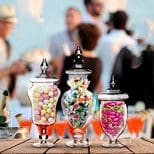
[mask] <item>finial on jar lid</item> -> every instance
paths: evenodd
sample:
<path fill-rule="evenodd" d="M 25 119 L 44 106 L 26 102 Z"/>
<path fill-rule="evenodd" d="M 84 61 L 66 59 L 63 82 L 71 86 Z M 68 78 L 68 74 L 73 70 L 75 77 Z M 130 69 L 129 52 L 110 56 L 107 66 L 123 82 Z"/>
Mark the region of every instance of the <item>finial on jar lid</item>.
<path fill-rule="evenodd" d="M 82 54 L 82 50 L 81 50 L 80 46 L 77 46 L 75 52 L 75 54 L 73 62 L 73 68 L 84 68 L 85 66 L 84 67 L 84 62 Z"/>
<path fill-rule="evenodd" d="M 111 88 L 113 88 L 114 89 L 116 84 L 114 78 L 114 76 L 112 76 L 111 84 L 110 82 Z"/>
<path fill-rule="evenodd" d="M 40 66 L 41 72 L 40 77 L 47 78 L 49 77 L 48 72 L 48 64 L 46 58 L 43 58 L 43 60 Z"/>
<path fill-rule="evenodd" d="M 45 57 L 44 59 L 43 57 L 43 60 L 40 66 L 42 73 L 43 74 L 47 73 L 48 68 L 48 64 Z"/>

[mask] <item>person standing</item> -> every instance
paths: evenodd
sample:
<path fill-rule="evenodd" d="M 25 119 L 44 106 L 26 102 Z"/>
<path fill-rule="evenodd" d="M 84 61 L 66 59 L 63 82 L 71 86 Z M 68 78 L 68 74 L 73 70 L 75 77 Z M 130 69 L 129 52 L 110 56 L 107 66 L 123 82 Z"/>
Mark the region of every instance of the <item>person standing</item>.
<path fill-rule="evenodd" d="M 10 88 L 9 83 L 12 84 L 11 86 L 14 86 L 15 80 L 14 82 L 15 78 L 16 75 L 25 73 L 27 71 L 25 62 L 20 61 L 16 61 L 14 62 L 10 65 L 8 65 L 8 60 L 11 53 L 11 48 L 10 44 L 7 39 L 8 35 L 10 34 L 13 29 L 14 25 L 17 21 L 15 9 L 12 5 L 0 5 L 0 59 L 1 57 L 0 64 L 0 98 L 3 91 L 3 90 L 8 89 Z M 12 88 L 14 87 L 10 87 Z"/>
<path fill-rule="evenodd" d="M 100 81 L 100 77 L 102 69 L 102 64 L 100 59 L 95 54 L 94 50 L 98 42 L 100 36 L 100 32 L 98 27 L 97 26 L 93 24 L 81 23 L 77 28 L 80 44 L 82 48 L 83 54 L 82 52 L 85 68 L 86 68 L 90 69 L 92 72 L 88 77 L 88 79 L 90 82 L 88 89 L 93 92 L 95 91 L 99 93 L 100 92 L 102 91 L 101 83 Z M 74 54 L 73 54 L 70 56 L 65 58 L 60 80 L 59 87 L 61 91 L 61 95 L 60 97 L 64 94 L 64 92 L 68 90 L 69 88 L 67 84 L 68 76 L 65 72 L 67 70 L 71 69 L 71 68 L 73 65 L 73 60 Z M 57 110 L 60 111 L 61 111 L 61 99 L 60 99 L 59 100 L 57 106 Z"/>
<path fill-rule="evenodd" d="M 109 34 L 104 35 L 100 40 L 97 48 L 96 51 L 98 55 L 101 59 L 103 63 L 103 72 L 101 76 L 101 80 L 103 81 L 103 86 L 104 90 L 110 87 L 109 86 L 112 71 L 115 61 L 115 60 L 118 54 L 123 47 L 132 46 L 137 42 L 130 36 L 126 34 L 126 27 L 128 19 L 128 16 L 126 12 L 124 11 L 118 11 L 114 13 L 112 17 L 113 27 Z"/>
<path fill-rule="evenodd" d="M 84 0 L 84 3 L 86 10 L 82 16 L 82 23 L 91 23 L 97 25 L 101 32 L 101 33 L 105 34 L 107 31 L 107 27 L 103 21 L 102 19 L 102 15 L 104 8 L 104 4 L 103 0 Z"/>
<path fill-rule="evenodd" d="M 62 70 L 59 68 L 63 67 L 61 66 L 63 59 L 63 57 L 64 55 L 69 56 L 71 55 L 75 48 L 75 44 L 77 43 L 76 36 L 76 27 L 80 24 L 81 20 L 81 17 L 80 12 L 77 8 L 73 7 L 69 7 L 66 11 L 66 30 L 63 31 L 51 37 L 49 47 L 49 51 L 51 55 L 53 67 L 54 67 L 57 76 L 58 74 L 59 76 L 59 72 Z"/>

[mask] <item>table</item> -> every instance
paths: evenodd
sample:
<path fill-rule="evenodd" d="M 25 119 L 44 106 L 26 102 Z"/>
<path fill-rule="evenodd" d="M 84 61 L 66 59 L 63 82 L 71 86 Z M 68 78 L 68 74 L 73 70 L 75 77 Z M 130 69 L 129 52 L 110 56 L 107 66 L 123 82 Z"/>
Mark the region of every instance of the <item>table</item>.
<path fill-rule="evenodd" d="M 101 146 L 103 142 L 107 142 L 104 140 L 92 140 L 90 141 L 92 145 L 88 148 L 70 148 L 66 147 L 64 143 L 69 139 L 62 139 L 58 142 L 56 143 L 55 147 L 49 148 L 36 148 L 32 147 L 32 143 L 33 143 L 37 140 L 35 139 L 26 139 L 22 140 L 17 139 L 5 140 L 0 140 L 0 152 L 1 154 L 10 153 L 45 153 L 49 154 L 64 153 L 154 153 L 154 139 L 145 139 L 141 138 L 143 139 L 119 139 L 119 142 L 125 146 L 122 148 L 104 148 Z"/>

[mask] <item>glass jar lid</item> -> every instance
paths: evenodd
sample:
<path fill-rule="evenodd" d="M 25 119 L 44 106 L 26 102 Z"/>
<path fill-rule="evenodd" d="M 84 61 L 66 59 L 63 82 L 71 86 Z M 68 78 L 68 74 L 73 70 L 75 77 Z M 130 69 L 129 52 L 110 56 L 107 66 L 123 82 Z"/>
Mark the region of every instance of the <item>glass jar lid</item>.
<path fill-rule="evenodd" d="M 48 72 L 48 64 L 46 60 L 47 59 L 43 59 L 43 60 L 40 66 L 41 72 L 39 75 L 29 80 L 32 82 L 39 83 L 57 82 L 58 80 L 58 79 L 49 75 Z"/>
<path fill-rule="evenodd" d="M 98 95 L 98 98 L 103 101 L 104 99 L 104 101 L 109 100 L 113 100 L 111 101 L 115 100 L 117 101 L 120 100 L 125 100 L 129 98 L 128 94 L 124 93 L 122 93 L 118 88 L 117 90 L 115 84 L 116 86 L 116 84 L 114 80 L 114 78 L 113 76 L 111 83 L 111 88 L 107 89 L 105 92 Z"/>
<path fill-rule="evenodd" d="M 73 62 L 73 65 L 71 69 L 70 70 L 66 70 L 66 74 L 73 75 L 87 75 L 92 73 L 92 71 L 88 69 L 85 68 L 84 62 L 81 49 L 80 46 L 77 46 L 76 50 L 75 51 Z"/>

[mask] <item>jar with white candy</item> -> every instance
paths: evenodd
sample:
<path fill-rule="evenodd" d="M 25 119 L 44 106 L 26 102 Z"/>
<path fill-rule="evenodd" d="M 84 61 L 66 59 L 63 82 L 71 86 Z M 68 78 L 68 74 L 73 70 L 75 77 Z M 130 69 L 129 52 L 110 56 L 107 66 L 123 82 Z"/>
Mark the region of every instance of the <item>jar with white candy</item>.
<path fill-rule="evenodd" d="M 124 100 L 127 99 L 128 99 L 128 95 L 125 93 L 121 93 L 120 90 L 116 89 L 115 84 L 114 78 L 113 77 L 111 84 L 111 88 L 109 89 L 104 93 L 99 94 L 98 96 L 100 101 L 101 101 L 100 112 L 100 121 L 102 128 L 104 132 L 109 138 L 109 143 L 104 143 L 103 146 L 106 147 L 123 147 L 123 145 L 117 142 L 119 141 L 117 140 L 120 135 L 124 130 L 126 125 L 127 115 L 127 108 Z"/>
<path fill-rule="evenodd" d="M 30 99 L 30 101 L 32 105 L 32 116 L 33 122 L 36 126 L 37 125 L 39 132 L 39 137 L 41 141 L 38 143 L 34 143 L 33 146 L 36 147 L 51 147 L 55 145 L 52 143 L 47 142 L 48 136 L 48 132 L 47 134 L 48 128 L 48 127 L 54 124 L 56 119 L 56 107 L 58 99 L 60 95 L 60 91 L 57 87 L 57 83 L 58 79 L 50 77 L 47 72 L 48 68 L 48 63 L 47 65 L 46 59 L 43 59 L 42 63 L 40 67 L 42 71 L 40 75 L 37 77 L 31 79 L 30 81 L 32 82 L 32 86 L 28 91 L 28 95 Z"/>

